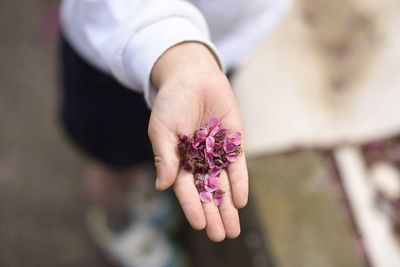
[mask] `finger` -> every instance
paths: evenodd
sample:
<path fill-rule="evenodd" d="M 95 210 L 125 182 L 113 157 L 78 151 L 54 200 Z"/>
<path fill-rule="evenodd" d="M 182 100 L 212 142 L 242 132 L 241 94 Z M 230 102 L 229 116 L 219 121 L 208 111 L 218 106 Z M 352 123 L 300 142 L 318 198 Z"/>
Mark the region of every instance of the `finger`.
<path fill-rule="evenodd" d="M 213 201 L 207 203 L 203 203 L 204 212 L 206 219 L 206 231 L 208 236 L 210 240 L 216 242 L 220 242 L 224 240 L 225 238 L 225 232 L 224 227 L 219 211 L 218 207 L 215 205 Z"/>
<path fill-rule="evenodd" d="M 179 158 L 177 148 L 177 137 L 172 135 L 168 136 L 166 131 L 161 130 L 163 129 L 152 129 L 150 126 L 149 131 L 149 137 L 151 142 L 154 155 L 154 158 L 157 175 L 156 184 L 156 189 L 161 191 L 166 189 L 174 183 L 178 173 L 179 167 Z"/>
<path fill-rule="evenodd" d="M 243 151 L 242 154 L 238 160 L 228 165 L 227 169 L 232 193 L 233 202 L 236 208 L 241 208 L 245 207 L 248 201 L 249 183 L 248 173 L 247 166 L 245 158 L 245 154 Z M 243 135 L 243 129 L 242 124 L 240 118 L 240 114 L 238 110 L 234 110 L 231 115 L 226 118 L 223 122 L 229 128 L 231 132 L 240 131 Z M 242 148 L 244 151 L 244 140 L 242 140 Z"/>
<path fill-rule="evenodd" d="M 194 229 L 199 230 L 206 228 L 206 221 L 205 216 L 201 202 L 196 188 L 194 184 L 193 175 L 185 170 L 181 169 L 178 174 L 176 181 L 173 187 L 178 200 L 188 221 Z"/>
<path fill-rule="evenodd" d="M 226 237 L 232 239 L 237 237 L 240 233 L 240 224 L 238 211 L 233 202 L 230 186 L 227 174 L 224 170 L 220 176 L 220 188 L 225 192 L 223 200 L 219 208 L 220 213 L 225 230 Z"/>
<path fill-rule="evenodd" d="M 249 182 L 247 166 L 244 153 L 243 153 L 240 158 L 236 161 L 230 164 L 227 169 L 230 183 L 233 201 L 237 208 L 241 208 L 245 207 L 248 201 L 249 186 Z"/>

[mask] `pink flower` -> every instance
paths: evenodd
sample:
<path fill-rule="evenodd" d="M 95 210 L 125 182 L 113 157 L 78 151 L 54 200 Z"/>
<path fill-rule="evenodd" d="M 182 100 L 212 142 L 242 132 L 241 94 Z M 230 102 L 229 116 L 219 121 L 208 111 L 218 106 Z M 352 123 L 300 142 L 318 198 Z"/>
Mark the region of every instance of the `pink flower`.
<path fill-rule="evenodd" d="M 198 180 L 196 182 L 195 180 L 195 185 L 198 192 L 201 192 L 206 191 L 204 184 L 204 181 Z"/>
<path fill-rule="evenodd" d="M 194 175 L 195 185 L 198 192 L 200 192 L 205 191 L 204 184 L 204 175 L 199 173 L 195 173 Z"/>
<path fill-rule="evenodd" d="M 232 153 L 226 155 L 226 159 L 230 162 L 233 162 L 239 159 L 240 158 L 240 154 L 238 153 L 234 153 L 236 152 Z"/>
<path fill-rule="evenodd" d="M 207 124 L 210 130 L 211 130 L 220 125 L 220 124 L 219 120 L 215 117 L 211 117 L 213 118 L 210 118 Z"/>
<path fill-rule="evenodd" d="M 220 156 L 224 154 L 223 145 L 220 143 L 215 143 L 214 146 L 214 155 Z"/>
<path fill-rule="evenodd" d="M 227 136 L 225 142 L 225 143 L 229 144 L 231 143 L 235 145 L 235 146 L 239 146 L 241 143 L 242 138 L 242 134 L 240 132 L 236 132 L 232 134 Z"/>
<path fill-rule="evenodd" d="M 231 143 L 227 145 L 225 145 L 224 149 L 225 147 L 226 156 L 225 154 L 226 159 L 230 162 L 233 162 L 240 158 L 240 147 L 236 146 L 232 143 Z"/>
<path fill-rule="evenodd" d="M 208 127 L 210 131 L 209 134 L 209 136 L 213 137 L 220 129 L 221 125 L 221 123 L 217 118 L 213 117 L 209 119 L 208 123 Z"/>
<path fill-rule="evenodd" d="M 192 158 L 197 158 L 201 156 L 199 150 L 195 149 L 191 149 L 189 153 Z"/>
<path fill-rule="evenodd" d="M 235 145 L 232 143 L 225 143 L 224 146 L 224 151 L 227 153 L 231 153 L 235 151 L 236 149 L 236 145 Z"/>
<path fill-rule="evenodd" d="M 212 154 L 213 154 L 214 147 L 215 143 L 215 139 L 211 136 L 210 136 L 206 138 L 206 152 Z"/>
<path fill-rule="evenodd" d="M 197 148 L 199 145 L 205 141 L 208 135 L 208 131 L 204 130 L 199 130 L 198 132 L 197 130 L 196 136 L 192 145 L 193 145 L 193 148 Z"/>
<path fill-rule="evenodd" d="M 204 153 L 204 155 L 209 168 L 213 168 L 215 165 L 214 159 L 213 155 L 214 156 L 212 152 L 210 153 L 209 154 L 205 148 Z"/>
<path fill-rule="evenodd" d="M 210 201 L 214 198 L 213 197 L 211 192 L 203 191 L 204 192 L 200 192 L 199 197 L 200 195 L 200 200 L 205 203 L 212 202 Z"/>
<path fill-rule="evenodd" d="M 221 168 L 219 166 L 215 166 L 209 170 L 208 173 L 210 176 L 219 176 L 221 171 Z"/>
<path fill-rule="evenodd" d="M 215 191 L 213 197 L 215 205 L 218 206 L 222 204 L 223 200 L 223 196 L 225 192 L 223 190 L 219 189 Z"/>
<path fill-rule="evenodd" d="M 209 192 L 213 192 L 218 189 L 219 183 L 219 178 L 217 176 L 213 176 L 209 174 L 206 174 L 205 177 L 204 182 L 204 186 L 205 190 Z"/>
<path fill-rule="evenodd" d="M 224 141 L 224 150 L 226 154 L 226 158 L 229 162 L 233 162 L 239 159 L 241 150 L 240 149 L 241 142 L 242 136 L 240 132 L 236 132 L 232 134 L 227 136 L 226 137 Z"/>
<path fill-rule="evenodd" d="M 201 141 L 205 141 L 205 140 L 208 135 L 208 131 L 206 130 L 199 130 L 196 135 L 198 139 L 199 138 L 203 140 Z"/>
<path fill-rule="evenodd" d="M 228 135 L 228 129 L 222 127 L 221 122 L 216 118 L 210 118 L 207 123 L 194 133 L 192 137 L 188 134 L 184 134 L 179 136 L 178 150 L 181 158 L 181 163 L 184 168 L 194 174 L 194 183 L 199 194 L 201 202 L 209 202 L 214 201 L 215 205 L 219 205 L 223 202 L 224 191 L 219 188 L 219 178 L 221 171 L 227 167 L 230 163 L 240 158 L 241 150 L 242 134 L 238 132 Z"/>
<path fill-rule="evenodd" d="M 180 136 L 180 140 L 181 142 L 185 142 L 189 141 L 190 138 L 189 135 L 185 134 L 183 134 Z"/>

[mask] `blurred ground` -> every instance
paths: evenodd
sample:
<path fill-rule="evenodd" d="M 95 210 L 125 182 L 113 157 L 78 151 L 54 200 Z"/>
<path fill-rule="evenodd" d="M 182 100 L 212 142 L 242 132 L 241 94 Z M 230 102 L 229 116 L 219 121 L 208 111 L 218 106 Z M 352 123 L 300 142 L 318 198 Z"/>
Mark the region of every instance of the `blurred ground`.
<path fill-rule="evenodd" d="M 244 117 L 248 140 L 247 149 L 255 153 L 275 152 L 297 147 L 331 147 L 345 142 L 359 144 L 372 139 L 396 136 L 400 130 L 400 107 L 398 103 L 400 78 L 398 71 L 400 63 L 400 40 L 397 27 L 400 23 L 400 5 L 398 1 L 390 0 L 375 1 L 371 0 L 310 0 L 308 1 L 293 1 L 293 6 L 278 28 L 266 40 L 251 59 L 244 65 L 235 82 L 235 86 Z M 263 113 L 263 120 L 258 119 Z"/>
<path fill-rule="evenodd" d="M 395 235 L 399 211 L 391 208 L 377 208 L 376 186 L 371 181 L 372 175 L 360 151 L 363 144 L 378 140 L 389 140 L 400 133 L 399 79 L 398 70 L 400 66 L 400 42 L 398 28 L 400 15 L 399 2 L 391 0 L 376 1 L 370 0 L 309 0 L 304 1 L 294 1 L 288 15 L 242 68 L 234 82 L 235 89 L 244 118 L 247 140 L 246 144 L 247 154 L 253 156 L 250 165 L 257 175 L 252 175 L 253 189 L 263 226 L 269 230 L 270 246 L 278 266 L 357 266 L 361 262 L 354 257 L 354 247 L 359 255 L 366 255 L 372 266 L 392 267 L 400 266 L 400 247 Z M 332 201 L 332 186 L 326 179 L 335 175 L 327 168 L 319 152 L 309 155 L 305 152 L 283 156 L 282 152 L 295 148 L 299 151 L 319 147 L 335 152 L 334 163 L 340 162 L 338 172 L 345 189 L 339 194 L 342 201 L 347 197 L 351 211 L 345 217 Z M 388 188 L 395 192 L 400 184 L 400 174 L 396 165 L 398 161 L 386 156 L 379 160 L 389 170 L 377 180 Z M 400 194 L 396 193 L 385 205 L 398 199 Z M 353 218 L 353 229 L 347 228 L 350 221 L 342 218 Z M 396 152 L 396 145 L 392 143 L 392 150 Z M 319 178 L 311 178 L 314 171 Z M 264 157 L 272 152 L 276 156 Z M 319 188 L 310 190 L 309 186 Z M 322 173 L 317 170 L 322 167 Z"/>
<path fill-rule="evenodd" d="M 1 57 L 0 86 L 0 115 L 1 119 L 0 146 L 0 266 L 106 266 L 87 240 L 83 225 L 83 209 L 81 205 L 81 177 L 82 165 L 80 160 L 62 140 L 56 122 L 57 71 L 55 58 L 56 50 L 56 32 L 54 26 L 57 1 L 0 1 L 0 30 L 2 37 L 0 44 Z"/>

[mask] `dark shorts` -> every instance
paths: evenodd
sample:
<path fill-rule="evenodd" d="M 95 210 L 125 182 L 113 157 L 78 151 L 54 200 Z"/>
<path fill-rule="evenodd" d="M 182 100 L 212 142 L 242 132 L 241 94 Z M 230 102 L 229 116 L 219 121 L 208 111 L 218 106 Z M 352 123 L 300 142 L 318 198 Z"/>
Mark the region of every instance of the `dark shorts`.
<path fill-rule="evenodd" d="M 85 62 L 66 41 L 61 40 L 61 75 L 62 89 L 60 103 L 60 116 L 62 125 L 70 139 L 89 157 L 113 168 L 126 168 L 152 159 L 152 152 L 147 133 L 150 111 L 146 105 L 143 96 L 123 86 L 111 76 L 100 71 Z"/>

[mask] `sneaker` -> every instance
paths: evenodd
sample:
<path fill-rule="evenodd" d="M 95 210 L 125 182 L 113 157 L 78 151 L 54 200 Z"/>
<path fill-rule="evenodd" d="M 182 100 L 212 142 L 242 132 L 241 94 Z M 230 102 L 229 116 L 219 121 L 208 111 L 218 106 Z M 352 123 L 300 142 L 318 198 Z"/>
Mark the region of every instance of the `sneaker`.
<path fill-rule="evenodd" d="M 137 179 L 136 177 L 134 181 L 127 198 L 127 205 L 131 213 L 131 217 L 144 222 L 149 223 L 172 235 L 178 230 L 183 218 L 173 192 L 169 190 L 162 192 L 155 191 L 154 182 L 154 172 L 149 171 L 141 174 Z"/>
<path fill-rule="evenodd" d="M 117 233 L 110 230 L 107 224 L 105 212 L 98 208 L 91 208 L 88 213 L 87 222 L 89 232 L 94 241 L 107 256 L 115 263 L 124 267 L 183 267 L 188 266 L 188 260 L 183 250 L 169 240 L 166 234 L 161 230 L 153 225 L 142 220 L 136 221 L 123 230 Z"/>

